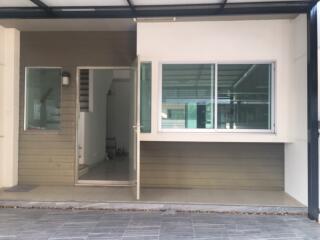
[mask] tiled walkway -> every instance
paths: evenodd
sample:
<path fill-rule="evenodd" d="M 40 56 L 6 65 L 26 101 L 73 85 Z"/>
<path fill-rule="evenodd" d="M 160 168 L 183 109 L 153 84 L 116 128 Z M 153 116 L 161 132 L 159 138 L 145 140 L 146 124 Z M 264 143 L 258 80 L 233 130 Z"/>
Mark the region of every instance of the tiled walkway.
<path fill-rule="evenodd" d="M 247 215 L 196 213 L 154 212 L 121 212 L 99 211 L 48 210 L 42 209 L 0 209 L 0 240 L 9 239 L 34 240 L 46 239 L 57 240 L 67 239 L 78 240 L 100 240 L 105 239 L 120 240 L 147 240 L 162 239 L 167 240 L 180 239 L 187 240 L 191 239 L 204 240 L 214 239 L 241 240 L 259 239 L 260 240 L 275 240 L 320 239 L 320 224 L 309 220 L 304 216 Z"/>

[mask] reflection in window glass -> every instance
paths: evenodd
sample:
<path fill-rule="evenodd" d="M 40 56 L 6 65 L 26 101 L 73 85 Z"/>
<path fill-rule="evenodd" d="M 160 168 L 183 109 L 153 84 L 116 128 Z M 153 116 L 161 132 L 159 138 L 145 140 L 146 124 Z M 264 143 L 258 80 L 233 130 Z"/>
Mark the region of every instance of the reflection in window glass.
<path fill-rule="evenodd" d="M 218 129 L 271 129 L 271 64 L 229 64 L 225 65 L 218 65 Z"/>
<path fill-rule="evenodd" d="M 140 114 L 141 132 L 146 133 L 150 133 L 151 131 L 151 63 L 141 63 L 141 67 L 140 76 L 141 77 L 140 82 Z"/>
<path fill-rule="evenodd" d="M 57 68 L 27 68 L 26 77 L 26 129 L 58 129 L 60 121 L 60 95 L 61 69 Z"/>
<path fill-rule="evenodd" d="M 187 128 L 189 129 L 214 128 L 214 106 L 213 102 L 214 96 L 214 65 L 208 64 L 162 64 L 162 103 L 161 124 L 162 128 L 184 129 Z"/>

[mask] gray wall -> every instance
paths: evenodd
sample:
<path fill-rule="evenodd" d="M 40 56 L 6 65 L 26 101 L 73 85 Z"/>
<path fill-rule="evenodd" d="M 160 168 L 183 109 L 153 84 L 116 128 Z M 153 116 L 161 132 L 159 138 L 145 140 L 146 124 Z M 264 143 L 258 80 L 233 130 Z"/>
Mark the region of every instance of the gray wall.
<path fill-rule="evenodd" d="M 21 62 L 20 113 L 19 166 L 19 183 L 27 184 L 59 184 L 70 185 L 74 184 L 75 166 L 76 107 L 76 66 L 130 66 L 136 55 L 136 32 L 21 32 Z M 68 87 L 63 87 L 61 97 L 61 130 L 57 131 L 41 131 L 37 130 L 27 131 L 23 131 L 24 85 L 24 72 L 26 66 L 53 66 L 62 67 L 71 73 L 71 85 Z"/>
<path fill-rule="evenodd" d="M 258 190 L 284 190 L 284 144 L 254 143 L 216 143 L 154 142 L 143 142 L 141 145 L 141 183 L 143 187 L 166 187 L 231 189 Z"/>

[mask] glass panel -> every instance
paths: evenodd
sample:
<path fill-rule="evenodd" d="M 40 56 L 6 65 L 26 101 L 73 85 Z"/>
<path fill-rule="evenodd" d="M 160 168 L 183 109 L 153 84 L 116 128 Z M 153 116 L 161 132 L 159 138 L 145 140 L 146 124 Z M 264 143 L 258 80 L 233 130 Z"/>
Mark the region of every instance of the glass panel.
<path fill-rule="evenodd" d="M 229 64 L 227 65 L 218 65 L 218 128 L 223 129 L 271 129 L 271 94 L 272 64 Z"/>
<path fill-rule="evenodd" d="M 162 128 L 182 129 L 189 128 L 187 129 L 214 128 L 214 105 L 213 101 L 214 97 L 214 65 L 208 64 L 162 64 L 162 105 L 161 124 Z"/>
<path fill-rule="evenodd" d="M 61 69 L 47 68 L 27 68 L 26 81 L 26 129 L 58 129 L 60 121 L 60 105 Z"/>
<path fill-rule="evenodd" d="M 140 83 L 140 116 L 141 132 L 146 133 L 150 133 L 151 131 L 151 79 L 151 63 L 141 63 L 140 76 L 141 76 Z"/>

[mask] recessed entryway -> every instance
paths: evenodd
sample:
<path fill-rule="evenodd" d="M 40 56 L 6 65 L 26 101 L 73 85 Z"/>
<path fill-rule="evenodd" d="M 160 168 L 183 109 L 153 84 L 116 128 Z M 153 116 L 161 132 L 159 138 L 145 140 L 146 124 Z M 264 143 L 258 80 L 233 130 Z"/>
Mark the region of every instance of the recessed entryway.
<path fill-rule="evenodd" d="M 94 67 L 82 67 L 78 69 L 78 104 L 77 108 L 78 114 L 77 141 L 77 168 L 78 174 L 77 183 L 97 185 L 95 184 L 102 184 L 106 185 L 115 183 L 125 185 L 130 184 L 131 169 L 133 165 L 132 160 L 133 150 L 132 145 L 132 129 L 134 114 L 134 101 L 131 100 L 134 98 L 134 77 L 133 70 L 129 67 L 108 68 Z"/>

